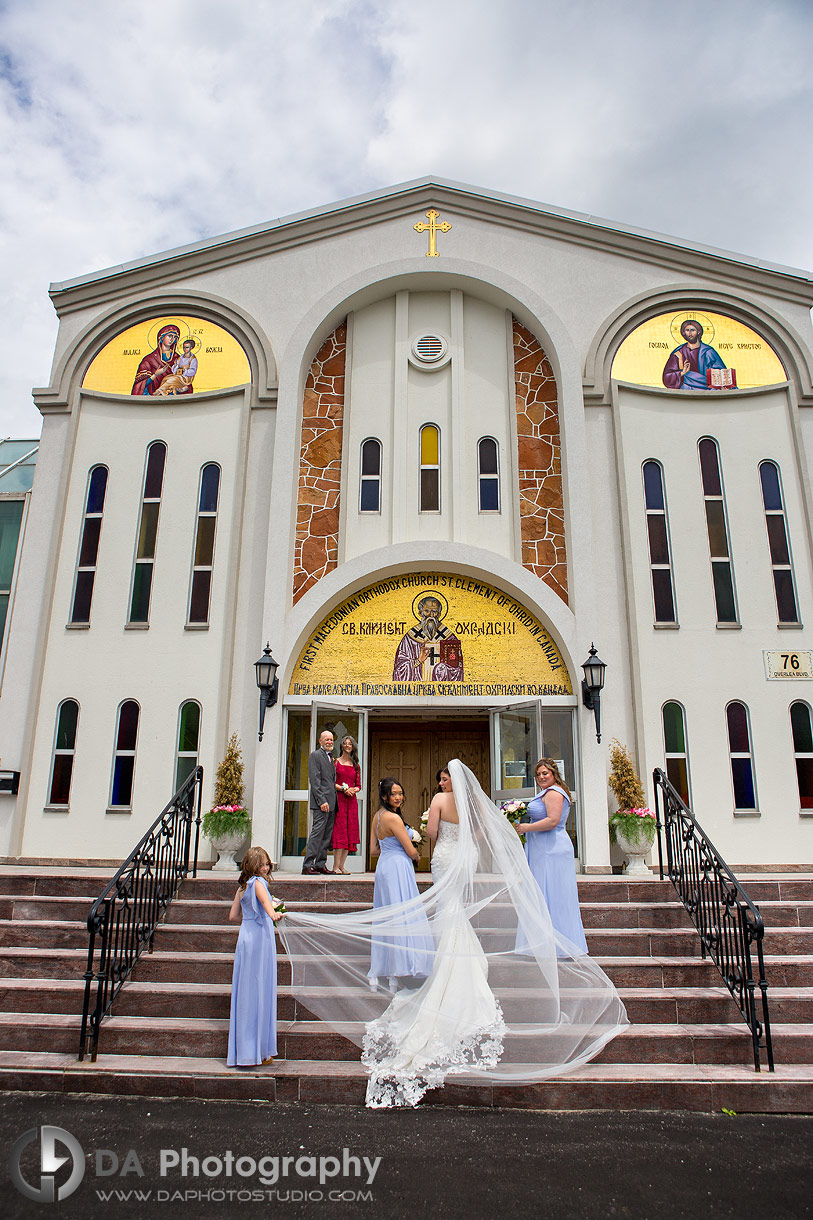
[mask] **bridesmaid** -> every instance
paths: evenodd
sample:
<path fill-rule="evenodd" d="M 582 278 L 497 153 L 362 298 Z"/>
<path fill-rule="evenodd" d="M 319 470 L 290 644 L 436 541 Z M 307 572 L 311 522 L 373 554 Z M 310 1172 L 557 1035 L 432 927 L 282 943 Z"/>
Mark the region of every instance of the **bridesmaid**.
<path fill-rule="evenodd" d="M 277 911 L 266 882 L 271 872 L 271 859 L 262 847 L 251 847 L 243 859 L 239 884 L 229 914 L 229 922 L 237 922 L 242 917 L 235 956 L 232 985 L 227 1066 L 252 1066 L 271 1063 L 277 1051 L 276 1013 L 277 1003 L 277 964 L 274 925 L 283 915 Z"/>
<path fill-rule="evenodd" d="M 353 738 L 348 735 L 341 740 L 341 753 L 335 764 L 336 775 L 337 807 L 332 840 L 334 872 L 347 875 L 350 871 L 345 868 L 348 852 L 357 850 L 360 840 L 357 796 L 361 786 L 361 777 L 357 747 Z"/>
<path fill-rule="evenodd" d="M 373 909 L 402 905 L 419 896 L 413 865 L 419 858 L 419 853 L 413 844 L 400 811 L 404 800 L 403 789 L 392 776 L 379 782 L 380 807 L 372 822 L 372 852 L 380 854 L 375 876 Z M 413 913 L 408 910 L 404 916 L 404 924 L 415 925 L 397 937 L 393 935 L 381 940 L 373 939 L 369 977 L 372 986 L 388 987 L 393 992 L 403 986 L 419 987 L 431 972 L 434 944 L 428 922 L 422 908 Z"/>
<path fill-rule="evenodd" d="M 516 824 L 517 832 L 526 836 L 525 850 L 529 865 L 546 901 L 554 929 L 581 955 L 588 952 L 580 914 L 573 848 L 566 826 L 571 803 L 570 795 L 553 759 L 539 760 L 535 769 L 536 784 L 542 791 L 529 802 L 527 810 L 530 820 Z"/>

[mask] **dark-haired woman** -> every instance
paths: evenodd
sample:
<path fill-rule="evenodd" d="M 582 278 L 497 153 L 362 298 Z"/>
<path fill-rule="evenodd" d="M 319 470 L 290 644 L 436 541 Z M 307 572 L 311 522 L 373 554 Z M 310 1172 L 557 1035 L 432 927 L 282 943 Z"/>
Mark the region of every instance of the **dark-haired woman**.
<path fill-rule="evenodd" d="M 341 753 L 335 764 L 337 800 L 337 807 L 333 830 L 332 845 L 334 873 L 349 874 L 345 866 L 349 851 L 356 851 L 360 839 L 357 796 L 361 787 L 361 775 L 357 747 L 353 737 L 348 735 L 341 740 Z"/>
<path fill-rule="evenodd" d="M 235 956 L 232 985 L 227 1066 L 251 1066 L 270 1063 L 277 1052 L 276 1010 L 277 1006 L 277 961 L 274 925 L 283 915 L 277 911 L 266 881 L 271 872 L 271 859 L 262 847 L 251 847 L 244 857 L 238 887 L 229 914 L 230 922 L 241 921 Z"/>
<path fill-rule="evenodd" d="M 373 909 L 384 907 L 390 908 L 408 903 L 419 896 L 413 865 L 419 858 L 419 853 L 413 843 L 400 811 L 404 801 L 403 789 L 392 776 L 381 780 L 379 786 L 380 807 L 372 822 L 372 851 L 380 853 L 375 875 Z M 405 912 L 403 932 L 393 936 L 391 932 L 379 939 L 373 939 L 369 977 L 373 986 L 387 987 L 394 992 L 401 986 L 420 986 L 432 969 L 433 940 L 425 914 L 419 909 Z"/>

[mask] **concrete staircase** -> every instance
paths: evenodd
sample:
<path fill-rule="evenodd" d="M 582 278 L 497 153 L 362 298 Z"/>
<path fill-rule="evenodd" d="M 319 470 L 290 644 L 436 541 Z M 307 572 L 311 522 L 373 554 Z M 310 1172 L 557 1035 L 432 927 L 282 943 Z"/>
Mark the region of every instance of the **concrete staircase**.
<path fill-rule="evenodd" d="M 84 922 L 92 901 L 110 875 L 96 871 L 0 867 L 0 1089 L 363 1104 L 366 1080 L 355 1045 L 310 1018 L 289 992 L 290 965 L 282 955 L 279 964 L 279 1058 L 271 1068 L 234 1070 L 225 1067 L 231 971 L 237 930 L 226 921 L 236 882 L 205 873 L 185 884 L 155 936 L 155 952 L 142 958 L 102 1029 L 98 1062 L 77 1062 L 87 936 Z M 427 1095 L 427 1102 L 550 1109 L 665 1109 L 813 1113 L 813 876 L 780 874 L 740 878 L 767 921 L 766 956 L 776 1073 L 754 1073 L 750 1036 L 713 965 L 700 959 L 698 938 L 668 882 L 605 876 L 578 879 L 589 948 L 620 990 L 632 1023 L 597 1059 L 578 1071 L 541 1084 L 520 1087 L 448 1085 Z M 372 903 L 372 878 L 306 878 L 282 874 L 275 879 L 274 890 L 292 909 L 347 910 Z"/>

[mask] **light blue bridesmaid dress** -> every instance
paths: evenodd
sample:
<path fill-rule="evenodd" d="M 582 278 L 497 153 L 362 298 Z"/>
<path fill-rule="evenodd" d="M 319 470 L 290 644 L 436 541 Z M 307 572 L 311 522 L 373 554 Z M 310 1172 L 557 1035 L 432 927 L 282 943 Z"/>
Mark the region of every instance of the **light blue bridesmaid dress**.
<path fill-rule="evenodd" d="M 434 942 L 428 922 L 422 909 L 417 903 L 415 912 L 407 910 L 402 917 L 394 918 L 396 930 L 391 932 L 383 926 L 379 938 L 374 936 L 371 953 L 371 964 L 367 975 L 374 984 L 379 979 L 384 986 L 390 980 L 415 979 L 419 984 L 431 973 L 434 948 Z M 399 840 L 393 835 L 379 841 L 380 855 L 375 874 L 373 908 L 377 909 L 398 905 L 419 897 L 413 864 Z"/>
<path fill-rule="evenodd" d="M 556 827 L 550 830 L 531 832 L 526 835 L 525 851 L 529 866 L 543 894 L 555 931 L 563 936 L 583 955 L 588 951 L 580 914 L 573 846 L 566 827 L 570 809 L 570 799 L 559 785 L 553 785 L 529 802 L 527 809 L 531 821 L 538 821 L 547 816 L 543 797 L 549 792 L 558 792 L 563 798 L 562 814 Z"/>
<path fill-rule="evenodd" d="M 232 984 L 227 1066 L 256 1066 L 277 1053 L 277 961 L 274 922 L 261 904 L 255 891 L 258 885 L 268 888 L 264 878 L 256 876 L 249 879 L 241 899 L 242 920 L 235 955 Z"/>

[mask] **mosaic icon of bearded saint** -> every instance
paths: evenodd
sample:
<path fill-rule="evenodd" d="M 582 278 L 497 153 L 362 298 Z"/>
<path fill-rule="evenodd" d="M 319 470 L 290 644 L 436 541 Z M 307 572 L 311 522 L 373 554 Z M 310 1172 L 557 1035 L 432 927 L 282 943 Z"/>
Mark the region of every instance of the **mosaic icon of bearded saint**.
<path fill-rule="evenodd" d="M 700 322 L 693 319 L 687 319 L 680 325 L 680 333 L 686 342 L 673 350 L 666 363 L 662 375 L 663 386 L 672 389 L 681 389 L 704 390 L 708 389 L 707 374 L 708 369 L 725 369 L 726 365 L 715 349 L 711 345 L 701 342 L 704 330 Z"/>
<path fill-rule="evenodd" d="M 174 370 L 177 360 L 176 349 L 181 333 L 180 328 L 174 324 L 168 324 L 161 327 L 157 333 L 157 347 L 140 361 L 130 394 L 141 396 L 167 396 L 193 393 L 191 378 L 184 377 L 181 371 Z"/>
<path fill-rule="evenodd" d="M 443 607 L 439 598 L 428 594 L 420 598 L 416 607 L 419 623 L 406 631 L 396 652 L 393 673 L 393 681 L 448 682 L 462 682 L 464 677 L 461 640 L 442 624 Z"/>

